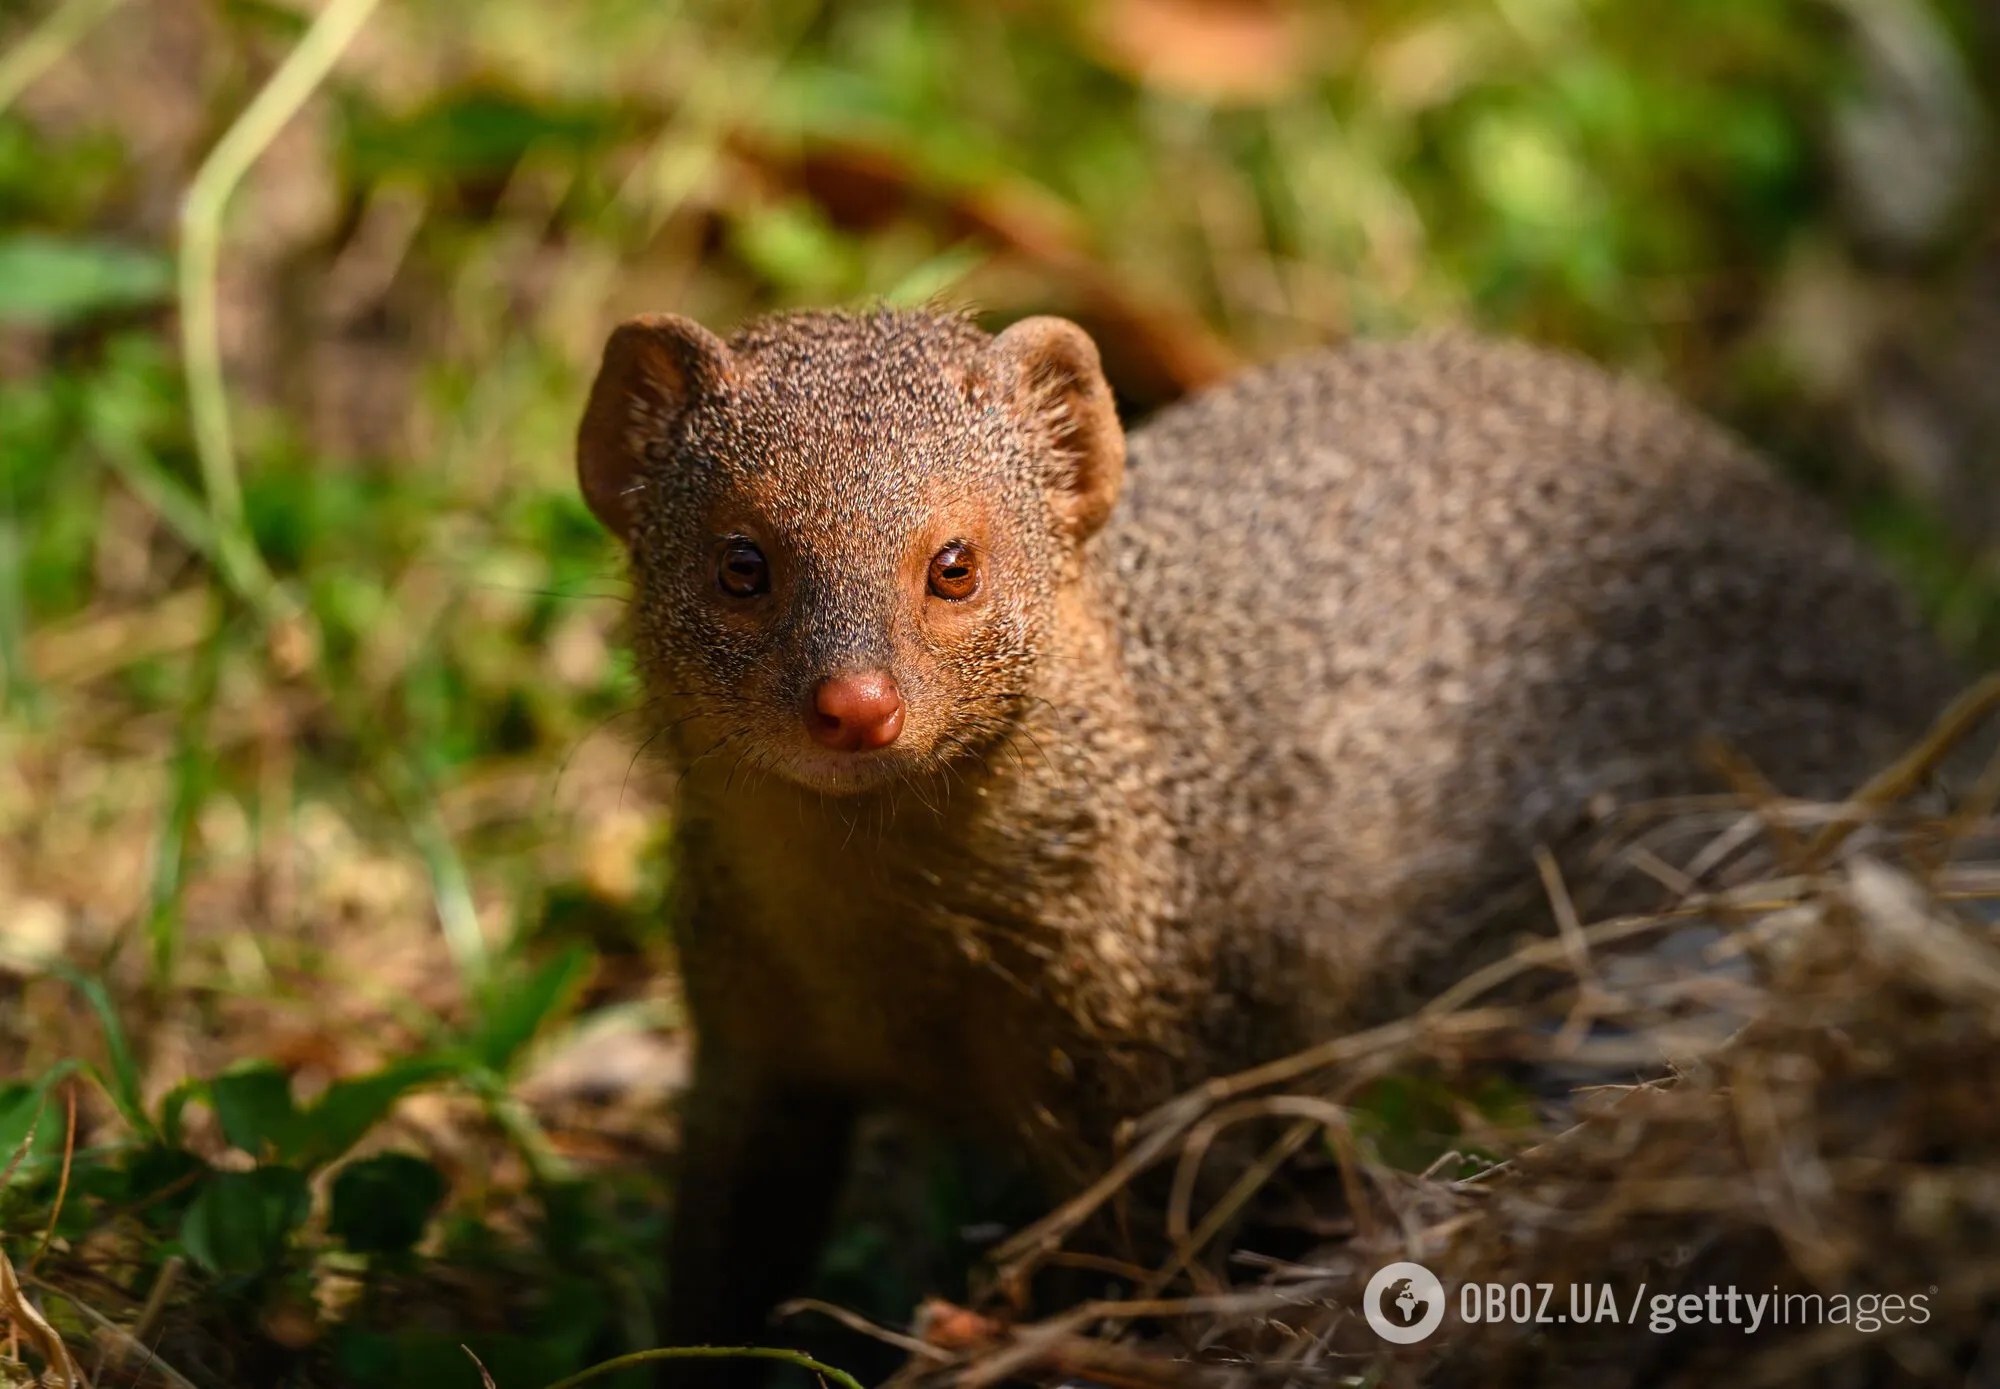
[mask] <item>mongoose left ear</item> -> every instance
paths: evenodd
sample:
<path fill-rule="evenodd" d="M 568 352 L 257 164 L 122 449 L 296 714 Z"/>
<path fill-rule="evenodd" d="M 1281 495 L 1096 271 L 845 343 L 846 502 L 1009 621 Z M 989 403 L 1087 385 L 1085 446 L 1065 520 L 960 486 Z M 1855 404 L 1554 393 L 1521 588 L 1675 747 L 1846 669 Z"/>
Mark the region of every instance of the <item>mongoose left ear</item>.
<path fill-rule="evenodd" d="M 1058 507 L 1075 539 L 1081 540 L 1096 532 L 1110 515 L 1121 487 L 1125 457 L 1125 439 L 1095 345 L 1084 330 L 1064 318 L 1043 316 L 1024 319 L 1001 332 L 995 340 L 995 350 L 1015 367 L 1025 403 L 1046 429 L 1064 467 L 1058 478 Z"/>
<path fill-rule="evenodd" d="M 622 540 L 629 541 L 637 519 L 636 503 L 648 443 L 670 433 L 697 398 L 720 387 L 727 377 L 731 353 L 726 345 L 701 325 L 676 315 L 648 313 L 625 321 L 609 337 L 577 434 L 578 481 L 585 501 L 599 521 Z"/>

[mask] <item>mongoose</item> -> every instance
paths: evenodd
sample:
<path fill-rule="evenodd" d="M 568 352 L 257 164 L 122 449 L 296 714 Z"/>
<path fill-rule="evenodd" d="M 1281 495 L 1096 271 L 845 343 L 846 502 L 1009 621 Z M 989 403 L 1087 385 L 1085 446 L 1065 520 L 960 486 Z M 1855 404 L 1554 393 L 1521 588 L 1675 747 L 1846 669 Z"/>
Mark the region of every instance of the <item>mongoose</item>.
<path fill-rule="evenodd" d="M 1732 436 L 1658 394 L 1560 354 L 1462 336 L 1349 347 L 1267 367 L 1165 411 L 1126 437 L 1089 336 L 1066 320 L 1033 317 L 992 336 L 953 313 L 878 310 L 766 317 L 723 339 L 678 316 L 641 316 L 612 334 L 578 434 L 582 494 L 631 555 L 631 625 L 656 748 L 676 772 L 677 940 L 697 1041 L 669 1266 L 672 1341 L 748 1344 L 813 1267 L 858 1108 L 884 1103 L 921 1111 L 1018 1148 L 1060 1188 L 1094 1173 L 1117 1123 L 1203 1078 L 1281 1054 L 1419 1001 L 1499 928 L 1492 905 L 1532 876 L 1535 845 L 1568 846 L 1602 805 L 1704 787 L 1701 738 L 1719 737 L 1788 793 L 1837 796 L 1899 748 L 1953 693 L 1954 672 L 1893 584 Z"/>

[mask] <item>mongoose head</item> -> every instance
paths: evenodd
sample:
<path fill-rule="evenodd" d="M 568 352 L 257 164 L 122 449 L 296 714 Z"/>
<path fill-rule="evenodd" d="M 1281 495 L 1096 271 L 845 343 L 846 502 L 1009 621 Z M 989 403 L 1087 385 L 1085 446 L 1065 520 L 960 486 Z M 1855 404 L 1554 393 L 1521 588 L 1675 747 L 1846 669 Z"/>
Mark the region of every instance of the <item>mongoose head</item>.
<path fill-rule="evenodd" d="M 1029 318 L 992 337 L 957 315 L 886 311 L 783 315 L 749 323 L 726 342 L 685 318 L 653 314 L 625 322 L 611 335 L 578 433 L 578 475 L 587 504 L 631 553 L 634 640 L 654 710 L 680 761 L 768 772 L 823 793 L 860 793 L 980 755 L 1035 696 L 1037 668 L 1067 589 L 1079 581 L 1081 548 L 1110 515 L 1123 476 L 1124 440 L 1094 346 L 1083 330 L 1060 318 Z"/>

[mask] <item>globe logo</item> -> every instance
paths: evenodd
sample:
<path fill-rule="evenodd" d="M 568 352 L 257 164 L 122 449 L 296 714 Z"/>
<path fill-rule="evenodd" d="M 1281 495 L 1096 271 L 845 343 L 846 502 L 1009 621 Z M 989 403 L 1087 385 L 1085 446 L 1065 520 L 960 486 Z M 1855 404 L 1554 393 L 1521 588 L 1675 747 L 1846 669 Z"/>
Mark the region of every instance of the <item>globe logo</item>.
<path fill-rule="evenodd" d="M 1397 1344 L 1414 1344 L 1430 1336 L 1442 1322 L 1446 1300 L 1440 1280 L 1422 1265 L 1411 1262 L 1397 1262 L 1384 1266 L 1370 1280 L 1363 1296 L 1363 1314 L 1370 1327 L 1385 1340 Z"/>

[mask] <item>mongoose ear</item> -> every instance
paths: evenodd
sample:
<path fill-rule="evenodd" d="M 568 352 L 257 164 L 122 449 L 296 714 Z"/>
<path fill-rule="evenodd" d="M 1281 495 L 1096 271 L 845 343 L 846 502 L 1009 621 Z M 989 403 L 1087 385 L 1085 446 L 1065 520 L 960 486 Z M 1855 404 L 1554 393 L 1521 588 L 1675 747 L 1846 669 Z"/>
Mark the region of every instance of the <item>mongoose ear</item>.
<path fill-rule="evenodd" d="M 667 435 L 701 394 L 719 387 L 729 372 L 729 347 L 701 325 L 676 315 L 648 313 L 621 323 L 609 337 L 577 434 L 577 465 L 580 488 L 588 507 L 611 532 L 628 542 L 635 526 L 642 468 L 648 443 Z"/>
<path fill-rule="evenodd" d="M 995 348 L 1015 369 L 1027 403 L 1047 429 L 1066 466 L 1059 505 L 1074 538 L 1081 540 L 1096 532 L 1109 517 L 1121 487 L 1125 456 L 1125 439 L 1095 343 L 1081 327 L 1060 317 L 1040 316 L 1019 321 L 997 335 Z"/>

